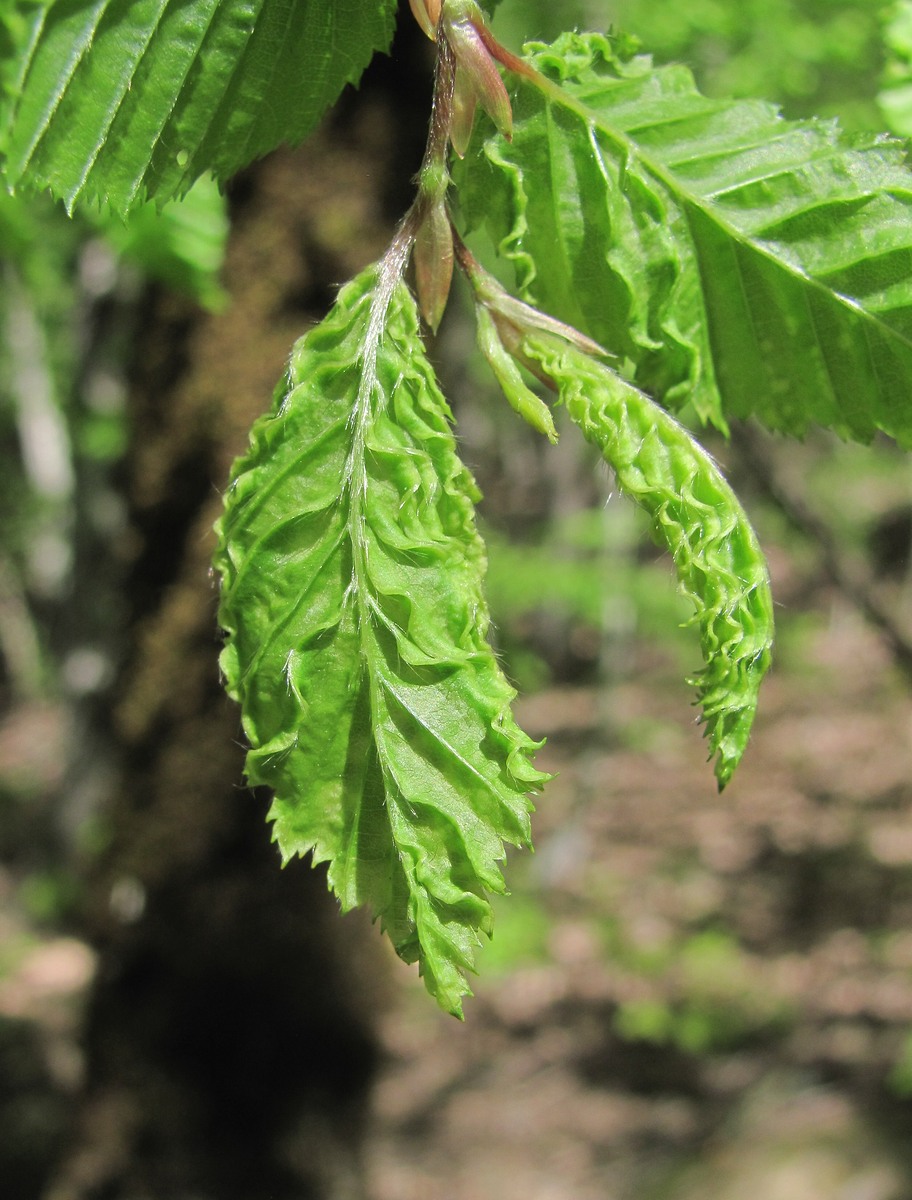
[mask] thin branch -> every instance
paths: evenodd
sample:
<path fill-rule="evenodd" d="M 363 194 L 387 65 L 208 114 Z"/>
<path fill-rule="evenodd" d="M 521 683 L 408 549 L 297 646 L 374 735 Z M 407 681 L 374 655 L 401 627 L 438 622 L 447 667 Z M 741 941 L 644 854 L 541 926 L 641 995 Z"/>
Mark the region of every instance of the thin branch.
<path fill-rule="evenodd" d="M 810 504 L 800 485 L 781 470 L 768 450 L 766 440 L 758 431 L 747 426 L 740 426 L 732 430 L 731 441 L 740 453 L 742 465 L 759 491 L 776 505 L 794 529 L 814 544 L 820 552 L 821 564 L 830 581 L 836 586 L 878 632 L 908 684 L 912 687 L 912 638 L 897 622 L 895 615 L 876 592 L 871 576 L 860 564 L 849 559 L 839 545 L 828 525 Z"/>

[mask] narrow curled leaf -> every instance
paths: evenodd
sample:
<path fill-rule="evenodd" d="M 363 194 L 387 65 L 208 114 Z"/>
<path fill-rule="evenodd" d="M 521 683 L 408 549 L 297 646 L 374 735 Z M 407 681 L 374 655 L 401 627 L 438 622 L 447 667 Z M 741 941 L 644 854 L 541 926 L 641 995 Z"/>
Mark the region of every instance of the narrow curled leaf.
<path fill-rule="evenodd" d="M 720 787 L 728 782 L 745 748 L 756 709 L 759 686 L 769 665 L 773 633 L 773 611 L 766 565 L 750 523 L 712 458 L 671 415 L 609 368 L 591 359 L 576 348 L 546 334 L 528 333 L 518 351 L 531 368 L 552 380 L 570 416 L 613 468 L 619 487 L 650 515 L 656 537 L 671 552 L 682 589 L 695 606 L 694 622 L 699 626 L 705 667 L 694 680 Z"/>
<path fill-rule="evenodd" d="M 601 35 L 564 34 L 551 46 L 530 46 L 530 62 L 548 77 L 542 86 L 516 76 L 512 143 L 494 134 L 476 138 L 456 176 L 462 208 L 470 227 L 484 225 L 514 266 L 524 295 L 634 364 L 636 383 L 671 407 L 692 403 L 701 417 L 725 428 L 729 418 L 755 415 L 773 429 L 801 436 L 812 422 L 865 442 L 879 430 L 912 446 L 912 182 L 901 144 L 875 137 L 851 141 L 830 122 L 783 120 L 771 105 L 753 101 L 733 102 L 702 97 L 686 67 L 654 67 L 645 57 L 633 57 Z"/>
<path fill-rule="evenodd" d="M 475 483 L 457 457 L 447 407 L 423 351 L 414 301 L 403 285 L 397 285 L 380 338 L 372 305 L 376 272 L 371 268 L 342 290 L 328 318 L 297 344 L 271 413 L 255 424 L 249 452 L 235 466 L 220 527 L 216 564 L 222 576 L 221 623 L 229 636 L 221 659 L 229 690 L 240 702 L 248 740 L 248 779 L 274 788 L 274 834 L 285 859 L 312 851 L 314 862 L 328 861 L 328 880 L 345 910 L 364 903 L 379 917 L 402 958 L 419 963 L 427 985 L 443 1007 L 458 1015 L 480 933 L 491 933 L 490 893 L 503 892 L 503 844 L 529 841 L 529 793 L 546 778 L 529 763 L 534 744 L 516 727 L 508 708 L 513 695 L 486 640 L 488 617 L 481 589 L 486 557 L 474 524 Z"/>
<path fill-rule="evenodd" d="M 49 189 L 71 208 L 81 198 L 103 201 L 121 215 L 150 197 L 162 201 L 185 193 L 197 177 L 210 172 L 223 179 L 281 143 L 302 141 L 347 83 L 356 81 L 375 51 L 386 49 L 392 37 L 397 0 L 182 0 L 60 0 L 44 6 L 25 46 L 10 118 L 0 124 L 7 183 Z"/>
<path fill-rule="evenodd" d="M 547 406 L 525 383 L 515 360 L 505 349 L 490 311 L 482 304 L 477 304 L 476 311 L 478 344 L 511 407 L 539 432 L 543 433 L 553 445 L 557 443 L 558 436 L 551 413 Z"/>

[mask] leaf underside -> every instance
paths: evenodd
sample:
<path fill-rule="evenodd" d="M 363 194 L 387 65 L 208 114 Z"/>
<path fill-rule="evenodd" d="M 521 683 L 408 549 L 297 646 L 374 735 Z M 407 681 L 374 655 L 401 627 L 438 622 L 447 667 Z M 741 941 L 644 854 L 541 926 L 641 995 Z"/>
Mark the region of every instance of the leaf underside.
<path fill-rule="evenodd" d="M 491 931 L 490 893 L 503 892 L 503 844 L 529 842 L 529 794 L 546 779 L 529 762 L 535 746 L 514 724 L 509 708 L 513 695 L 486 640 L 488 617 L 481 589 L 486 558 L 474 524 L 475 483 L 457 456 L 447 408 L 423 351 L 414 301 L 401 283 L 395 292 L 374 363 L 368 347 L 375 272 L 371 268 L 343 289 L 329 317 L 298 343 L 272 412 L 254 425 L 249 452 L 234 467 L 215 562 L 222 576 L 221 623 L 229 637 L 221 659 L 229 692 L 240 701 L 248 743 L 247 777 L 274 789 L 274 834 L 284 858 L 312 852 L 314 863 L 328 861 L 328 880 L 345 910 L 364 903 L 378 916 L 402 958 L 418 962 L 428 988 L 444 1008 L 459 1015 L 480 934 Z"/>
<path fill-rule="evenodd" d="M 396 0 L 179 0 L 55 0 L 33 21 L 16 103 L 0 137 L 7 183 L 49 189 L 71 209 L 80 198 L 105 202 L 121 215 L 150 197 L 160 202 L 185 193 L 197 177 L 209 171 L 222 180 L 281 143 L 302 141 L 348 82 L 356 82 L 375 51 L 388 48 L 395 21 Z"/>
<path fill-rule="evenodd" d="M 460 202 L 469 227 L 484 226 L 515 269 L 520 288 L 531 301 L 590 335 L 631 365 L 637 385 L 675 409 L 691 402 L 700 417 L 725 430 L 729 418 L 755 416 L 772 429 L 801 437 L 813 422 L 865 443 L 880 429 L 905 446 L 912 445 L 912 183 L 902 146 L 879 137 L 850 141 L 831 122 L 783 120 L 768 103 L 708 99 L 697 92 L 690 71 L 678 66 L 655 68 L 647 58 L 619 55 L 602 35 L 564 34 L 551 46 L 529 46 L 529 58 L 552 82 L 543 90 L 521 79 L 515 85 L 513 143 L 489 132 L 477 138 L 457 174 Z"/>
<path fill-rule="evenodd" d="M 682 590 L 694 606 L 693 623 L 699 627 L 705 668 L 694 678 L 719 787 L 727 785 L 746 747 L 756 708 L 760 684 L 770 664 L 774 619 L 766 562 L 746 515 L 712 458 L 670 414 L 610 369 L 556 338 L 529 333 L 520 344 L 524 358 L 554 383 L 569 415 L 612 467 L 619 487 L 649 514 L 656 539 L 671 552 Z"/>

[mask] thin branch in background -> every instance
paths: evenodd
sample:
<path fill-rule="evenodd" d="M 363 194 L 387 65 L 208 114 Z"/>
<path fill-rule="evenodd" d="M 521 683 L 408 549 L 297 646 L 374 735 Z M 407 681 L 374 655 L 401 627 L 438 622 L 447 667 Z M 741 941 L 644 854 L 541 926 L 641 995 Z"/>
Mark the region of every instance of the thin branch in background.
<path fill-rule="evenodd" d="M 24 289 L 15 272 L 8 265 L 3 273 L 5 304 L 5 342 L 10 361 L 10 390 L 16 409 L 17 427 L 23 464 L 31 485 L 40 496 L 55 501 L 66 501 L 72 496 L 75 482 L 68 434 L 64 420 L 56 401 L 44 335 Z"/>
<path fill-rule="evenodd" d="M 72 554 L 68 535 L 75 484 L 71 444 L 65 418 L 57 401 L 45 335 L 26 290 L 14 269 L 7 265 L 2 271 L 4 305 L 0 316 L 4 344 L 9 365 L 9 397 L 13 405 L 22 464 L 27 483 L 37 500 L 44 502 L 43 513 L 29 539 L 27 562 L 31 581 L 48 597 L 60 594 L 69 576 L 72 565 Z"/>
<path fill-rule="evenodd" d="M 39 699 L 45 694 L 45 676 L 41 648 L 36 626 L 17 573 L 7 558 L 0 555 L 0 653 L 14 698 L 19 701 L 31 701 Z"/>
<path fill-rule="evenodd" d="M 740 425 L 732 429 L 732 443 L 739 454 L 741 468 L 749 475 L 756 490 L 772 502 L 789 522 L 790 526 L 818 548 L 821 565 L 828 578 L 878 632 L 908 684 L 912 687 L 912 636 L 898 624 L 896 615 L 877 593 L 875 580 L 863 564 L 846 553 L 821 515 L 814 510 L 800 482 L 783 465 L 781 457 L 773 453 L 766 437 L 756 428 Z"/>

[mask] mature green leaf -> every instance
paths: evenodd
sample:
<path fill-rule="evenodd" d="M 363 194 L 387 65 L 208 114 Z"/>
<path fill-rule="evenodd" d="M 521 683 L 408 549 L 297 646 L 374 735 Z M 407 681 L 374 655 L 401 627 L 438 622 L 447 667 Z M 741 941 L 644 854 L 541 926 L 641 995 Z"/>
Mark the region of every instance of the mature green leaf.
<path fill-rule="evenodd" d="M 50 189 L 71 208 L 81 198 L 100 200 L 122 214 L 151 196 L 160 201 L 185 193 L 196 178 L 210 171 L 222 180 L 280 143 L 302 141 L 347 82 L 356 82 L 373 53 L 389 46 L 395 18 L 396 0 L 113 0 L 58 0 L 45 6 L 24 54 L 18 100 L 0 140 L 8 184 Z"/>
<path fill-rule="evenodd" d="M 0 130 L 5 126 L 11 102 L 21 91 L 22 75 L 28 56 L 30 45 L 40 27 L 46 0 L 0 0 Z"/>
<path fill-rule="evenodd" d="M 414 301 L 403 284 L 397 285 L 381 339 L 373 267 L 344 289 L 327 319 L 297 344 L 272 412 L 254 426 L 250 450 L 234 467 L 215 561 L 223 579 L 220 621 L 230 636 L 221 659 L 229 690 L 240 702 L 248 741 L 247 776 L 274 789 L 275 836 L 284 857 L 312 852 L 314 862 L 329 861 L 329 882 L 345 909 L 364 903 L 381 919 L 401 957 L 419 963 L 427 985 L 444 1008 L 458 1014 L 480 932 L 491 933 L 490 892 L 503 892 L 503 842 L 526 843 L 529 836 L 529 793 L 545 779 L 528 761 L 534 745 L 514 724 L 508 708 L 513 695 L 485 638 L 488 618 L 481 588 L 485 557 L 473 518 L 474 481 L 456 455 L 448 410 L 423 351 Z"/>
<path fill-rule="evenodd" d="M 829 122 L 787 122 L 768 104 L 711 100 L 698 94 L 689 71 L 618 53 L 604 36 L 566 34 L 551 47 L 531 46 L 530 60 L 550 78 L 543 86 L 517 81 L 513 144 L 493 134 L 477 138 L 458 175 L 460 199 L 470 226 L 484 225 L 515 267 L 521 289 L 537 304 L 592 336 L 634 365 L 636 383 L 674 408 L 690 401 L 702 418 L 725 428 L 727 417 L 756 415 L 771 428 L 801 436 L 812 422 L 865 442 L 879 429 L 912 446 L 912 180 L 900 145 L 876 137 L 850 144 Z"/>
<path fill-rule="evenodd" d="M 535 371 L 553 382 L 572 419 L 599 449 L 614 471 L 619 487 L 649 514 L 656 538 L 671 551 L 682 590 L 695 606 L 694 622 L 699 626 L 705 667 L 695 679 L 711 752 L 717 755 L 716 774 L 721 788 L 728 782 L 745 749 L 756 709 L 758 689 L 769 664 L 773 633 L 773 610 L 765 561 L 750 523 L 712 458 L 672 416 L 615 372 L 566 343 L 546 334 L 526 333 L 519 354 Z"/>

